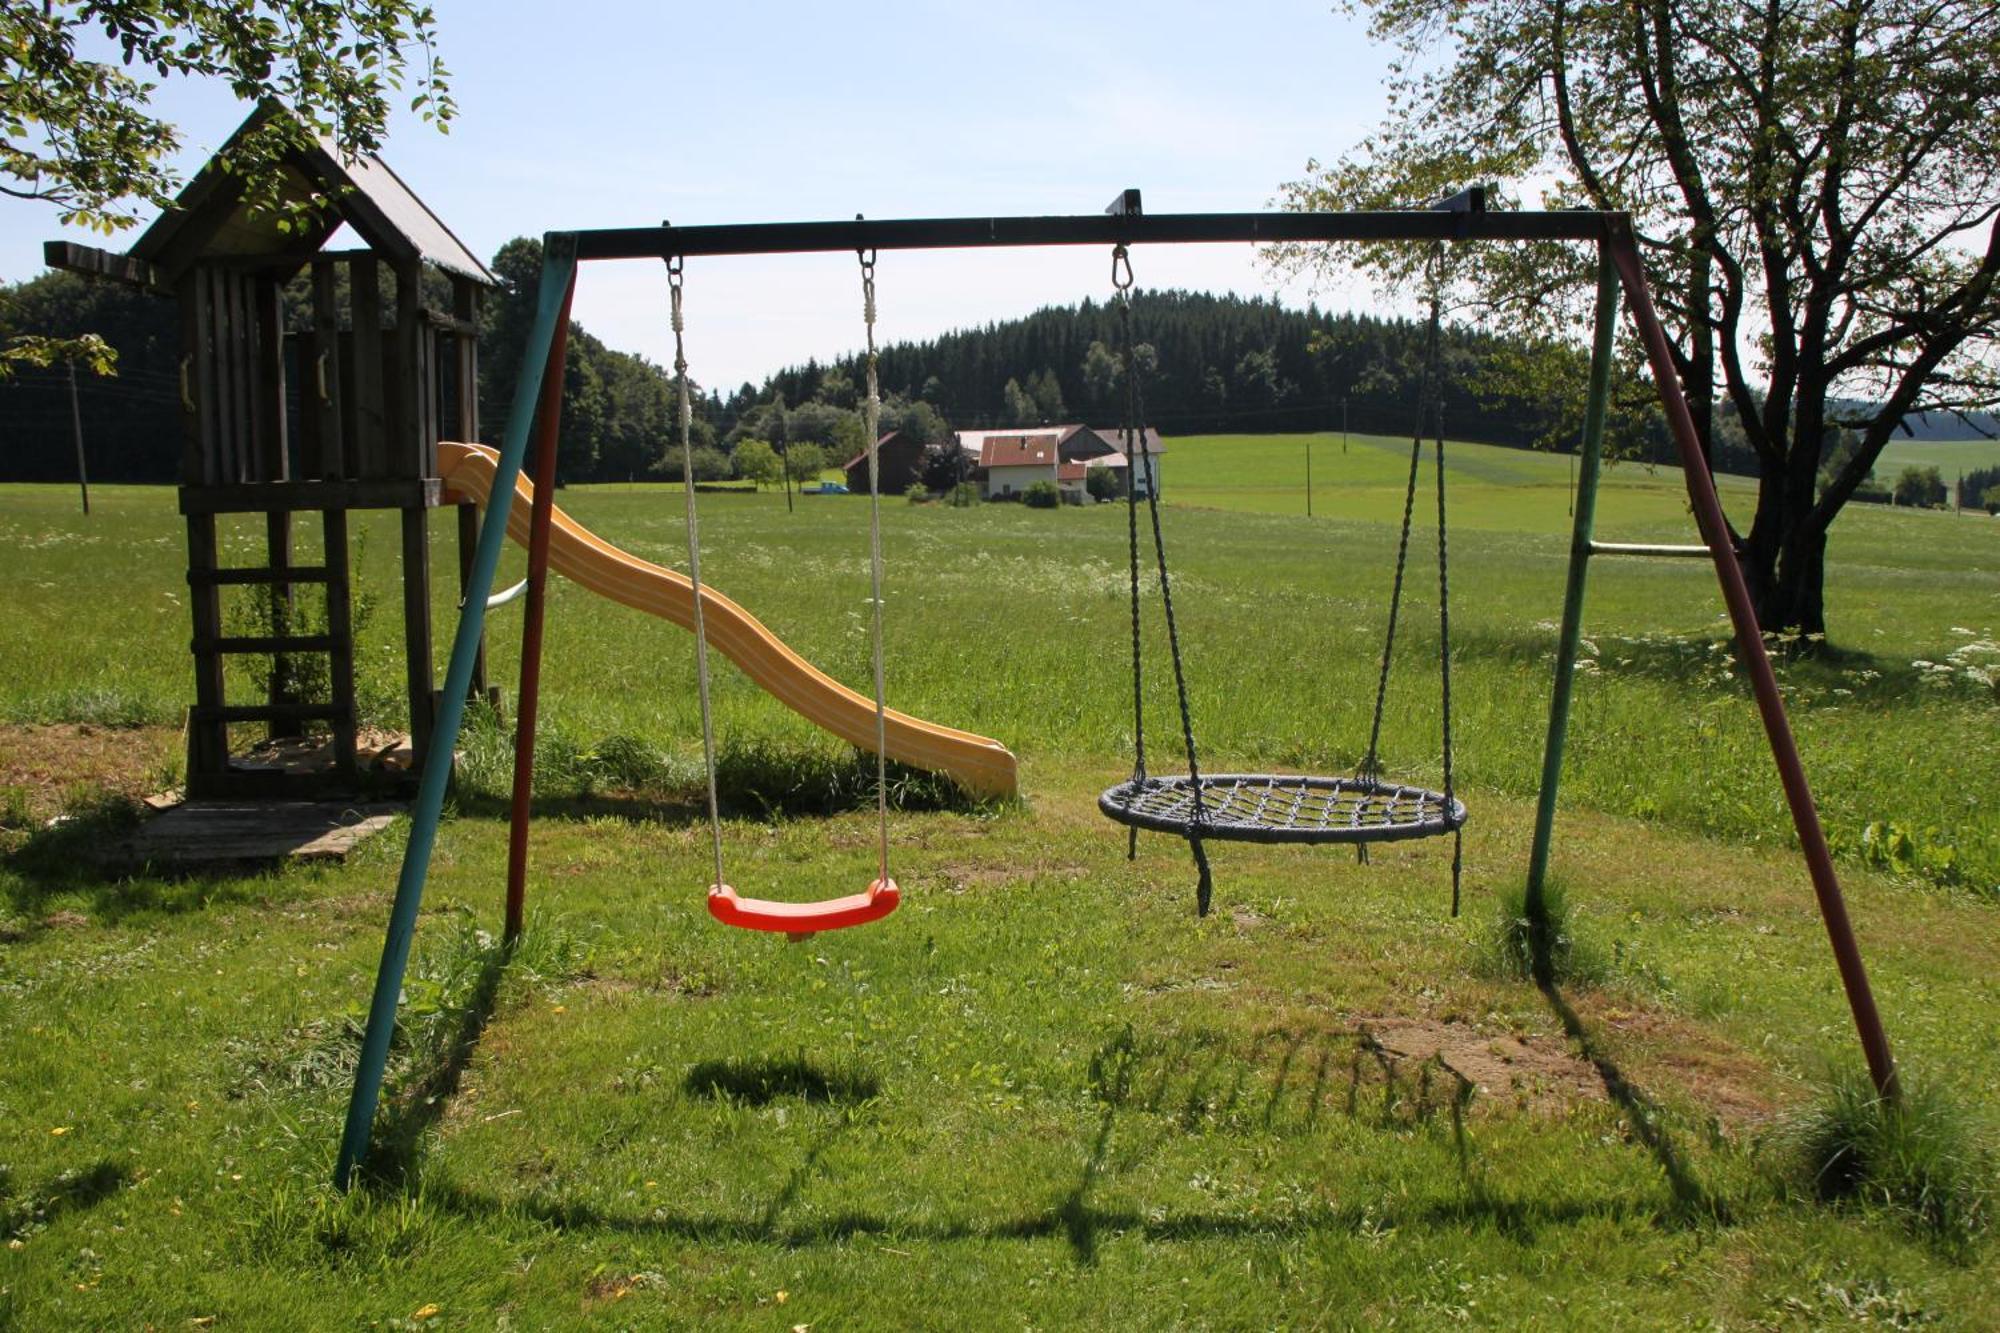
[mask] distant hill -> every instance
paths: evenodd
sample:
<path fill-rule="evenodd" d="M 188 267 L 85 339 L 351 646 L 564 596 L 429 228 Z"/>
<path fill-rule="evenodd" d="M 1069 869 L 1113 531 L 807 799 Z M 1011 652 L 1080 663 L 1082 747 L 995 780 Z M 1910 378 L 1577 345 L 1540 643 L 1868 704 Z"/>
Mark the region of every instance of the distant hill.
<path fill-rule="evenodd" d="M 1131 318 L 1145 377 L 1146 411 L 1150 422 L 1170 434 L 1339 430 L 1344 419 L 1356 431 L 1398 434 L 1412 428 L 1425 347 L 1423 326 L 1409 320 L 1286 307 L 1262 298 L 1163 289 L 1136 293 Z M 1026 316 L 882 348 L 878 364 L 884 391 L 929 403 L 954 426 L 965 428 L 1070 420 L 1114 425 L 1123 403 L 1114 360 L 1121 342 L 1118 309 L 1087 298 L 1077 305 L 1042 308 Z M 1488 335 L 1451 325 L 1443 338 L 1445 418 L 1458 435 L 1499 444 L 1528 444 L 1546 430 L 1544 403 L 1478 391 L 1472 375 L 1498 344 Z M 817 399 L 846 404 L 861 370 L 852 357 L 828 365 L 812 362 L 778 371 L 758 391 L 746 386 L 725 410 L 738 414 L 778 393 L 791 405 Z"/>
<path fill-rule="evenodd" d="M 1935 413 L 1917 413 L 1905 417 L 1903 424 L 1908 431 L 1907 435 L 1899 433 L 1897 438 L 1924 441 L 1946 441 L 2000 438 L 2000 413 L 1972 413 L 1962 420 L 1958 415 Z"/>

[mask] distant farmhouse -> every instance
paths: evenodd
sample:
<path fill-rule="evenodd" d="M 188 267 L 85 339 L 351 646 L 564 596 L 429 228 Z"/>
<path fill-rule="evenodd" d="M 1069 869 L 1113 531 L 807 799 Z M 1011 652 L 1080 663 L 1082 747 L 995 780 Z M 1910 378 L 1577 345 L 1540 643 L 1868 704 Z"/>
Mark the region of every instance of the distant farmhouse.
<path fill-rule="evenodd" d="M 1118 480 L 1121 495 L 1135 470 L 1121 448 L 1122 431 L 1074 424 L 1022 429 L 979 430 L 954 432 L 967 478 L 980 486 L 984 499 L 1019 497 L 1034 482 L 1053 481 L 1068 501 L 1080 503 L 1087 498 L 1086 477 L 1090 467 L 1108 468 Z M 1147 429 L 1144 442 L 1145 466 L 1137 470 L 1137 495 L 1157 494 L 1162 440 L 1157 430 Z"/>

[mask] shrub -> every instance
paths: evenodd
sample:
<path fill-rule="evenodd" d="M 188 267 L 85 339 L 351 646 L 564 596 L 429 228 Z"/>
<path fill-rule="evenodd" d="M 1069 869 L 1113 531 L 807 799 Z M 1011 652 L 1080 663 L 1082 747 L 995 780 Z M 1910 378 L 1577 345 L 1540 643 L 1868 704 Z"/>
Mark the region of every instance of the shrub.
<path fill-rule="evenodd" d="M 698 446 L 691 450 L 695 482 L 724 480 L 732 476 L 732 463 L 728 454 L 712 446 Z M 675 445 L 667 449 L 665 453 L 649 470 L 655 475 L 669 481 L 683 481 L 683 459 L 680 449 Z"/>
<path fill-rule="evenodd" d="M 919 504 L 928 502 L 931 497 L 929 489 L 921 482 L 913 482 L 906 490 L 904 494 L 907 501 L 912 504 Z"/>
<path fill-rule="evenodd" d="M 1905 468 L 1896 481 L 1893 492 L 1896 505 L 1920 507 L 1940 507 L 1946 503 L 1948 491 L 1937 466 L 1923 467 L 1913 465 Z"/>
<path fill-rule="evenodd" d="M 1110 468 L 1102 466 L 1091 466 L 1086 470 L 1085 485 L 1087 493 L 1094 499 L 1101 502 L 1116 498 L 1121 490 L 1116 476 Z"/>
<path fill-rule="evenodd" d="M 1037 481 L 1026 487 L 1022 493 L 1022 502 L 1029 507 L 1040 508 L 1057 508 L 1061 503 L 1061 493 L 1056 483 L 1051 481 Z"/>
<path fill-rule="evenodd" d="M 970 507 L 978 503 L 981 498 L 978 486 L 971 482 L 960 482 L 950 488 L 945 497 L 946 503 L 953 507 Z"/>

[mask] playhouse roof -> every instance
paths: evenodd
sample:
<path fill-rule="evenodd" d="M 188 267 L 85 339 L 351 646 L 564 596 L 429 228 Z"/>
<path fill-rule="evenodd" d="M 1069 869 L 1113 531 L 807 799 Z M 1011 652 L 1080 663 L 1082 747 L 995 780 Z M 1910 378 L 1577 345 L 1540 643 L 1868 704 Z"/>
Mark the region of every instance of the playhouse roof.
<path fill-rule="evenodd" d="M 331 139 L 315 138 L 289 154 L 283 164 L 282 201 L 303 202 L 319 192 L 330 205 L 312 233 L 282 231 L 278 211 L 253 212 L 243 201 L 240 181 L 218 165 L 240 141 L 276 116 L 290 114 L 272 103 L 256 109 L 180 194 L 175 205 L 152 224 L 131 248 L 130 257 L 151 266 L 165 285 L 199 260 L 224 258 L 284 260 L 317 251 L 344 221 L 371 247 L 392 260 L 418 260 L 489 286 L 500 285 L 496 277 L 381 159 L 369 153 L 345 158 Z"/>

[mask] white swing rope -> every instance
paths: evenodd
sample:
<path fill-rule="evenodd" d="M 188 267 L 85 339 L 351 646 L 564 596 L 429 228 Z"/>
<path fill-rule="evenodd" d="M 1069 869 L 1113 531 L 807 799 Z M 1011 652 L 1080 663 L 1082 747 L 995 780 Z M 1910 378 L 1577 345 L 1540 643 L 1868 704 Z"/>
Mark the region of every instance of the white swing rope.
<path fill-rule="evenodd" d="M 719 891 L 725 884 L 717 783 L 717 767 L 700 567 L 700 549 L 691 440 L 692 410 L 684 348 L 683 281 L 683 259 L 677 256 L 667 260 L 671 305 L 671 324 L 675 342 L 675 368 L 678 397 L 678 423 L 682 458 L 689 573 L 692 595 L 697 681 L 703 743 L 707 802 L 714 867 L 714 887 Z"/>
<path fill-rule="evenodd" d="M 886 712 L 883 613 L 883 562 L 880 516 L 879 447 L 880 402 L 876 340 L 875 251 L 857 252 L 862 273 L 866 338 L 866 375 L 865 424 L 869 470 L 870 557 L 873 677 L 876 730 L 878 830 L 878 884 L 886 889 L 890 882 L 886 755 Z"/>

